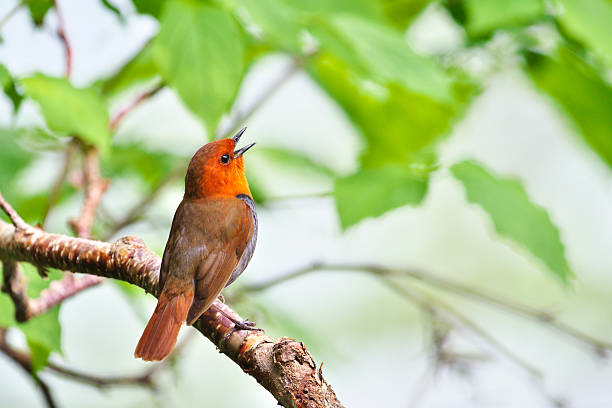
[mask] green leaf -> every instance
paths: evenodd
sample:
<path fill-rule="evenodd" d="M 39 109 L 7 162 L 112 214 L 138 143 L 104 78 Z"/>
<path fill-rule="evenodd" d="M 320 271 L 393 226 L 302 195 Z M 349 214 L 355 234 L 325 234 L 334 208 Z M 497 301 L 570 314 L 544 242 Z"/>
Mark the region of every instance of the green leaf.
<path fill-rule="evenodd" d="M 41 26 L 43 22 L 44 18 L 49 10 L 53 7 L 53 0 L 25 0 L 25 3 L 29 9 L 32 20 L 36 26 Z"/>
<path fill-rule="evenodd" d="M 384 15 L 381 7 L 379 1 L 365 0 L 283 0 L 288 4 L 301 11 L 325 17 L 334 14 L 349 14 L 375 20 L 382 20 Z"/>
<path fill-rule="evenodd" d="M 546 210 L 535 203 L 531 202 L 521 183 L 515 179 L 498 177 L 490 173 L 475 161 L 464 161 L 452 166 L 451 170 L 453 174 L 465 187 L 468 200 L 482 207 L 491 218 L 498 234 L 517 243 L 526 249 L 546 264 L 549 269 L 565 283 L 573 276 L 565 257 L 564 245 L 561 241 L 558 229 L 552 222 Z"/>
<path fill-rule="evenodd" d="M 465 109 L 475 90 L 473 84 L 458 82 L 454 85 L 456 102 L 452 104 L 444 104 L 422 95 L 407 91 L 402 87 L 394 84 L 386 87 L 372 87 L 352 72 L 347 65 L 328 53 L 321 53 L 309 66 L 309 72 L 322 87 L 345 111 L 354 124 L 360 129 L 368 145 L 361 157 L 362 164 L 370 167 L 379 166 L 386 163 L 394 163 L 401 166 L 416 160 L 421 151 L 428 149 L 448 131 L 452 123 Z"/>
<path fill-rule="evenodd" d="M 405 205 L 417 205 L 421 203 L 425 196 L 427 189 L 428 181 L 426 177 L 417 176 L 411 171 L 401 167 L 393 166 L 388 166 L 375 169 L 363 169 L 351 175 L 336 180 L 333 193 L 339 215 L 341 227 L 345 229 L 369 217 L 378 217 L 386 212 Z"/>
<path fill-rule="evenodd" d="M 148 14 L 154 17 L 158 18 L 160 15 L 164 4 L 165 4 L 166 0 L 132 0 L 133 3 L 138 12 L 142 14 Z"/>
<path fill-rule="evenodd" d="M 545 14 L 545 8 L 542 0 L 465 0 L 464 4 L 467 21 L 466 27 L 468 32 L 471 36 L 479 36 L 488 34 L 497 29 L 502 28 L 526 24 L 531 22 Z"/>
<path fill-rule="evenodd" d="M 102 162 L 101 166 L 105 177 L 114 178 L 124 175 L 134 175 L 139 178 L 152 189 L 156 187 L 174 167 L 178 165 L 183 159 L 165 152 L 151 151 L 138 144 L 112 146 L 110 151 L 102 157 Z"/>
<path fill-rule="evenodd" d="M 47 77 L 40 74 L 32 77 L 23 79 L 21 83 L 25 86 L 27 95 L 39 103 L 44 117 L 50 129 L 70 135 L 76 136 L 85 141 L 101 148 L 105 148 L 109 143 L 111 135 L 108 125 L 108 116 L 107 107 L 103 99 L 92 89 L 82 89 L 73 87 L 66 79 L 60 78 Z"/>
<path fill-rule="evenodd" d="M 17 323 L 15 319 L 15 314 L 14 305 L 8 294 L 0 293 L 0 327 L 8 327 L 15 326 Z M 2 266 L 0 264 L 0 271 L 2 270 Z"/>
<path fill-rule="evenodd" d="M 47 353 L 55 351 L 61 354 L 61 326 L 59 320 L 59 313 L 60 307 L 57 306 L 44 313 L 33 318 L 18 326 L 24 333 L 29 344 L 35 344 L 38 349 L 39 354 L 43 354 L 40 349 L 45 349 Z"/>
<path fill-rule="evenodd" d="M 239 16 L 243 16 L 245 11 L 249 19 L 262 29 L 261 37 L 264 42 L 284 50 L 299 53 L 300 47 L 299 34 L 303 28 L 302 16 L 296 9 L 291 7 L 281 0 L 236 0 L 234 7 L 237 8 Z"/>
<path fill-rule="evenodd" d="M 581 42 L 590 48 L 599 53 L 607 59 L 608 63 L 612 63 L 612 2 L 609 0 L 557 0 L 561 6 L 561 11 L 557 17 L 559 22 L 565 33 Z"/>
<path fill-rule="evenodd" d="M 13 105 L 13 111 L 15 115 L 18 111 L 20 106 L 23 99 L 23 96 L 19 94 L 15 86 L 15 82 L 13 78 L 7 69 L 4 65 L 0 64 L 0 85 L 6 95 L 11 101 Z"/>
<path fill-rule="evenodd" d="M 378 0 L 382 5 L 383 11 L 386 18 L 399 28 L 405 29 L 408 25 L 432 0 Z"/>
<path fill-rule="evenodd" d="M 31 364 L 32 374 L 36 375 L 40 370 L 48 365 L 48 361 L 51 351 L 49 348 L 34 341 L 28 339 L 27 343 L 30 351 L 31 360 Z"/>
<path fill-rule="evenodd" d="M 365 79 L 381 83 L 385 85 L 394 84 L 402 86 L 405 90 L 426 96 L 441 103 L 449 103 L 453 101 L 452 86 L 452 78 L 439 66 L 428 58 L 419 55 L 410 49 L 403 32 L 396 30 L 384 25 L 375 23 L 366 19 L 349 15 L 338 15 L 330 18 L 329 33 L 326 27 L 321 27 L 313 31 L 314 35 L 321 41 L 323 49 L 332 53 L 347 64 Z"/>
<path fill-rule="evenodd" d="M 19 138 L 24 131 L 12 129 L 0 129 L 0 146 L 3 146 L 0 150 L 0 185 L 2 189 L 2 193 L 7 194 L 4 190 L 8 185 L 12 183 L 18 174 L 32 162 L 33 154 L 25 150 L 18 142 Z"/>
<path fill-rule="evenodd" d="M 538 54 L 527 54 L 527 70 L 531 77 L 539 88 L 548 93 L 573 120 L 585 140 L 601 157 L 612 168 L 612 137 L 610 131 L 612 127 L 612 88 L 606 81 L 601 78 L 596 70 L 575 54 L 566 48 L 559 48 L 557 59 Z"/>
<path fill-rule="evenodd" d="M 18 325 L 25 335 L 32 354 L 33 362 L 33 373 L 46 366 L 49 355 L 52 351 L 61 353 L 61 326 L 59 320 L 59 314 L 60 306 L 57 306 L 44 313 L 24 323 Z M 30 298 L 38 298 L 43 290 L 47 289 L 52 281 L 58 280 L 63 277 L 63 272 L 55 269 L 49 269 L 47 278 L 42 278 L 34 266 L 24 263 L 20 265 L 28 282 L 27 293 Z"/>
<path fill-rule="evenodd" d="M 174 1 L 165 6 L 161 21 L 161 30 L 154 43 L 153 56 L 165 80 L 174 87 L 185 104 L 197 115 L 204 120 L 208 134 L 212 135 L 221 117 L 230 107 L 235 97 L 244 72 L 245 53 L 242 35 L 236 22 L 226 11 L 205 5 L 183 1 Z"/>
<path fill-rule="evenodd" d="M 143 82 L 151 80 L 160 74 L 153 60 L 152 49 L 151 43 L 148 43 L 114 75 L 106 80 L 102 84 L 102 92 L 107 95 L 113 95 Z"/>

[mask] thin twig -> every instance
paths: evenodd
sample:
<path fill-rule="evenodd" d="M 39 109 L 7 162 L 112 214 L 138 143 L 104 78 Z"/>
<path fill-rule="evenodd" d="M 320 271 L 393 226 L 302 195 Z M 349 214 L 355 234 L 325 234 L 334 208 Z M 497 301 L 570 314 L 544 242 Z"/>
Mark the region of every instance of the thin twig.
<path fill-rule="evenodd" d="M 43 214 L 41 223 L 44 229 L 47 218 L 50 211 L 60 198 L 62 187 L 63 186 L 69 171 L 75 152 L 75 147 L 72 141 L 66 145 L 64 153 L 63 163 L 56 179 L 51 188 Z"/>
<path fill-rule="evenodd" d="M 55 9 L 58 21 L 58 27 L 57 34 L 61 41 L 64 47 L 65 53 L 65 77 L 70 79 L 72 68 L 72 52 L 70 44 L 66 34 L 66 28 L 62 13 L 59 6 L 58 0 L 54 0 Z"/>
<path fill-rule="evenodd" d="M 300 70 L 303 65 L 303 61 L 295 57 L 282 73 L 265 89 L 258 96 L 244 111 L 238 111 L 233 114 L 228 125 L 218 128 L 216 134 L 216 139 L 221 139 L 231 137 L 237 130 L 243 126 L 243 122 L 252 116 L 268 100 L 290 79 Z"/>
<path fill-rule="evenodd" d="M 10 219 L 14 226 L 20 229 L 24 230 L 30 227 L 18 214 L 12 207 L 4 198 L 0 192 L 0 207 L 7 215 Z"/>
<path fill-rule="evenodd" d="M 165 176 L 151 191 L 151 192 L 141 199 L 132 209 L 128 211 L 126 215 L 120 219 L 112 222 L 107 231 L 102 236 L 102 240 L 108 240 L 118 232 L 141 219 L 145 215 L 147 210 L 155 201 L 167 186 L 183 175 L 185 171 L 186 165 L 184 162 L 177 165 L 169 172 Z"/>
<path fill-rule="evenodd" d="M 31 306 L 29 297 L 27 295 L 27 283 L 19 265 L 16 261 L 10 260 L 3 260 L 2 265 L 3 279 L 2 292 L 7 293 L 11 298 L 15 306 L 15 319 L 19 322 L 27 321 L 31 317 Z"/>
<path fill-rule="evenodd" d="M 112 118 L 109 124 L 110 129 L 114 132 L 117 128 L 120 123 L 125 116 L 132 111 L 139 105 L 146 100 L 152 97 L 165 87 L 165 83 L 160 83 L 150 90 L 144 92 L 140 94 L 134 99 L 131 101 L 124 107 L 118 110 L 118 111 Z"/>
<path fill-rule="evenodd" d="M 16 350 L 9 346 L 6 340 L 6 328 L 0 328 L 0 350 L 18 365 L 30 376 L 31 376 L 40 389 L 46 404 L 47 408 L 55 408 L 57 406 L 52 396 L 49 386 L 37 375 L 32 375 L 32 366 L 30 356 L 22 351 Z"/>
<path fill-rule="evenodd" d="M 34 299 L 29 298 L 27 294 L 27 280 L 17 262 L 10 260 L 3 260 L 3 280 L 2 291 L 10 296 L 15 306 L 15 319 L 19 322 L 24 322 L 43 313 L 85 289 L 96 285 L 102 282 L 104 278 L 91 275 L 86 275 L 77 279 L 73 274 L 68 273 L 60 280 L 52 282 L 49 287 L 41 292 L 38 298 Z"/>
<path fill-rule="evenodd" d="M 84 238 L 90 237 L 98 205 L 109 184 L 108 180 L 102 178 L 100 174 L 99 163 L 99 153 L 96 147 L 82 146 L 83 156 L 83 170 L 85 193 L 85 198 L 80 216 L 76 219 L 70 220 L 70 224 L 77 236 Z"/>
<path fill-rule="evenodd" d="M 101 389 L 117 386 L 140 386 L 155 389 L 156 387 L 151 375 L 147 372 L 143 374 L 134 376 L 98 376 L 85 373 L 50 362 L 47 368 L 51 371 L 58 374 L 69 378 L 75 381 L 94 386 Z"/>
<path fill-rule="evenodd" d="M 388 268 L 376 265 L 360 264 L 330 264 L 317 263 L 258 284 L 253 284 L 243 287 L 243 291 L 261 291 L 273 286 L 304 275 L 308 273 L 325 270 L 338 271 L 356 271 L 369 273 L 381 276 L 404 276 L 420 281 L 432 287 L 476 301 L 487 303 L 506 311 L 526 317 L 553 328 L 583 343 L 593 347 L 598 355 L 605 355 L 605 350 L 612 350 L 612 343 L 598 339 L 571 326 L 558 320 L 555 316 L 549 313 L 508 299 L 498 295 L 489 294 L 475 288 L 456 282 L 447 279 L 437 275 L 419 270 Z M 238 297 L 242 294 L 238 292 Z"/>
<path fill-rule="evenodd" d="M 481 339 L 485 341 L 508 359 L 532 376 L 535 381 L 536 388 L 549 402 L 554 407 L 558 407 L 562 399 L 557 396 L 550 394 L 543 384 L 544 375 L 539 369 L 515 353 L 509 348 L 500 342 L 472 320 L 455 308 L 438 298 L 428 295 L 422 290 L 415 288 L 407 288 L 388 278 L 381 279 L 385 285 L 410 301 L 415 302 L 420 306 L 428 309 L 433 307 L 438 315 L 443 313 L 446 314 L 445 318 L 448 322 L 457 321 L 460 326 L 471 332 Z"/>
<path fill-rule="evenodd" d="M 23 0 L 19 1 L 18 1 L 16 5 L 5 15 L 0 19 L 0 29 L 1 31 L 4 26 L 20 8 L 24 5 L 24 1 Z"/>
<path fill-rule="evenodd" d="M 397 293 L 415 302 L 421 307 L 433 307 L 438 314 L 444 313 L 447 317 L 447 321 L 454 319 L 462 326 L 484 340 L 517 365 L 532 375 L 537 378 L 543 378 L 542 372 L 501 343 L 473 321 L 453 307 L 439 299 L 426 294 L 422 291 L 414 288 L 408 288 L 398 284 L 391 279 L 383 278 L 382 281 L 385 285 Z"/>

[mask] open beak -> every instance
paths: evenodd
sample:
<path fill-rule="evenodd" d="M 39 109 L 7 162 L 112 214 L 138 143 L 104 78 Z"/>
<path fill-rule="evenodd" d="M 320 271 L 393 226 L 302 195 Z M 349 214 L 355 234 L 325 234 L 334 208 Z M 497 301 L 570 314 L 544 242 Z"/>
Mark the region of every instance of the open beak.
<path fill-rule="evenodd" d="M 234 159 L 238 158 L 241 156 L 248 150 L 256 144 L 255 142 L 252 143 L 242 148 L 235 151 L 234 152 Z"/>
<path fill-rule="evenodd" d="M 247 127 L 245 127 L 238 131 L 236 135 L 232 138 L 236 144 L 237 144 L 241 137 L 244 132 L 246 131 Z"/>
<path fill-rule="evenodd" d="M 234 159 L 241 157 L 246 151 L 255 145 L 255 143 L 252 143 L 240 149 L 234 151 Z M 247 127 L 245 127 L 239 131 L 233 138 L 233 139 L 236 145 L 237 144 L 242 135 L 245 131 Z"/>

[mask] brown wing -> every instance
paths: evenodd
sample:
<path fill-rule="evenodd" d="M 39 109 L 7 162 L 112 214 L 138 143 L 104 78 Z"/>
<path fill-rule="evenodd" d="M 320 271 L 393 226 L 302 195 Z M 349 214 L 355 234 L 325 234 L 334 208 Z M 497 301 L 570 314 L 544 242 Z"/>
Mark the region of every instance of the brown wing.
<path fill-rule="evenodd" d="M 198 231 L 198 237 L 204 237 L 204 249 L 194 275 L 195 291 L 195 296 L 187 318 L 187 323 L 191 324 L 208 308 L 221 292 L 239 261 L 246 246 L 253 232 L 253 223 L 249 208 L 243 201 L 235 198 L 210 198 L 204 201 L 194 203 L 184 210 L 188 212 L 196 211 L 198 216 L 189 219 L 197 219 L 197 222 L 192 222 L 189 230 Z"/>

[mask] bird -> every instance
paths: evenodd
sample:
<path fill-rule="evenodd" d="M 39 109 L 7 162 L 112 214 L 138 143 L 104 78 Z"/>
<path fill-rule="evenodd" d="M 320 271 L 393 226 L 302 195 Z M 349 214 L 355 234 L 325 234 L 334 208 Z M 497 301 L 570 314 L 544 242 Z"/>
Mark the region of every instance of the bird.
<path fill-rule="evenodd" d="M 245 174 L 243 154 L 256 144 L 252 143 L 237 150 L 238 142 L 246 129 L 246 126 L 231 138 L 216 140 L 201 147 L 192 158 L 186 171 L 184 196 L 175 213 L 161 262 L 159 282 L 160 293 L 157 305 L 135 349 L 134 356 L 147 361 L 162 361 L 173 349 L 183 322 L 191 326 L 212 304 L 224 288 L 236 280 L 242 273 L 251 259 L 256 245 L 258 225 L 257 213 Z M 237 322 L 233 322 L 240 328 L 248 327 Z"/>

